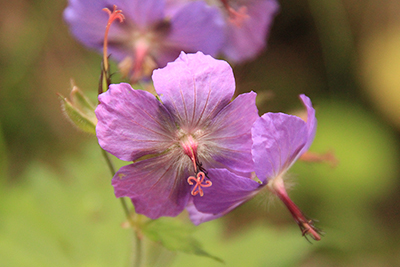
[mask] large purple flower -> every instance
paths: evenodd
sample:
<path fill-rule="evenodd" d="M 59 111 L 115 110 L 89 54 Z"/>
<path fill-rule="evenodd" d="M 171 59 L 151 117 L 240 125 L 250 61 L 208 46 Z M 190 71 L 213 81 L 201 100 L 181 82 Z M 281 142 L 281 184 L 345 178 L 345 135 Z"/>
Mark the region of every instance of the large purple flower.
<path fill-rule="evenodd" d="M 312 222 L 305 217 L 297 206 L 291 201 L 286 192 L 283 180 L 283 177 L 287 171 L 302 154 L 308 150 L 314 138 L 316 130 L 316 124 L 315 111 L 308 97 L 301 95 L 300 97 L 307 109 L 307 122 L 298 117 L 281 113 L 267 113 L 257 119 L 252 128 L 252 138 L 253 140 L 252 151 L 255 172 L 260 182 L 238 175 L 232 173 L 227 170 L 219 169 L 209 169 L 209 176 L 216 179 L 212 187 L 204 189 L 204 196 L 202 199 L 196 198 L 193 199 L 194 206 L 189 206 L 189 211 L 192 221 L 197 224 L 222 216 L 239 205 L 248 200 L 265 188 L 267 188 L 279 197 L 287 207 L 302 230 L 304 234 L 310 234 L 314 239 L 319 240 L 319 236 L 317 231 Z"/>
<path fill-rule="evenodd" d="M 181 51 L 190 52 L 202 51 L 206 54 L 215 55 L 220 49 L 223 39 L 222 19 L 216 10 L 209 8 L 205 3 L 198 1 L 189 3 L 174 11 L 173 17 L 166 7 L 165 0 L 69 0 L 69 4 L 64 13 L 64 17 L 75 37 L 85 45 L 102 52 L 105 28 L 109 16 L 101 9 L 108 8 L 113 11 L 113 4 L 122 10 L 126 20 L 122 23 L 114 23 L 111 27 L 109 35 L 109 50 L 112 57 L 119 61 L 123 61 L 124 68 L 140 71 L 145 63 L 154 62 L 159 68 L 176 59 Z"/>
<path fill-rule="evenodd" d="M 121 159 L 134 162 L 123 167 L 117 172 L 112 181 L 117 197 L 130 197 L 135 206 L 136 211 L 153 219 L 163 216 L 175 216 L 183 210 L 192 196 L 201 201 L 203 197 L 203 189 L 211 183 L 218 184 L 217 178 L 206 174 L 209 168 L 224 168 L 236 173 L 249 173 L 254 169 L 251 153 L 251 127 L 258 117 L 258 113 L 255 103 L 256 94 L 252 92 L 240 95 L 231 103 L 235 88 L 235 83 L 232 70 L 226 61 L 216 60 L 199 52 L 195 54 L 181 54 L 179 58 L 162 69 L 155 70 L 152 77 L 156 91 L 161 101 L 148 92 L 133 89 L 127 84 L 119 84 L 111 85 L 109 90 L 99 96 L 100 103 L 96 110 L 98 121 L 96 129 L 98 139 L 102 148 Z"/>

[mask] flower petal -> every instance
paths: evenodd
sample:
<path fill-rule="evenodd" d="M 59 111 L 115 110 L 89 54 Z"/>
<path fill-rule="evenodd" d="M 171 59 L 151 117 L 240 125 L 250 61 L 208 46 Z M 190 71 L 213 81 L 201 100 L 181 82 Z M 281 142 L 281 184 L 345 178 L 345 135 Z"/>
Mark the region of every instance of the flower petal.
<path fill-rule="evenodd" d="M 315 110 L 312 105 L 311 101 L 308 97 L 303 94 L 299 96 L 301 97 L 300 98 L 303 102 L 303 103 L 307 110 L 307 121 L 306 121 L 308 136 L 307 142 L 300 154 L 302 154 L 308 150 L 312 143 L 314 139 L 316 133 L 317 121 L 315 115 Z"/>
<path fill-rule="evenodd" d="M 165 151 L 173 142 L 171 133 L 174 131 L 175 126 L 168 112 L 158 100 L 151 94 L 147 92 L 139 90 L 135 90 L 128 84 L 121 83 L 111 85 L 109 90 L 99 96 L 100 103 L 96 109 L 96 114 L 98 121 L 96 131 L 100 146 L 107 151 L 119 158 L 126 161 L 134 161 L 145 155 L 157 154 Z"/>
<path fill-rule="evenodd" d="M 244 202 L 248 200 L 258 192 L 258 190 L 262 185 L 247 177 L 239 176 L 225 169 L 208 169 L 208 176 L 212 182 L 212 186 L 203 189 L 204 193 L 204 196 L 194 196 L 193 202 L 196 208 L 199 212 L 217 215 L 221 214 L 221 216 L 232 210 Z"/>
<path fill-rule="evenodd" d="M 253 171 L 253 163 L 251 155 L 252 140 L 251 137 L 251 127 L 258 117 L 258 111 L 255 103 L 256 93 L 251 92 L 240 95 L 222 110 L 212 121 L 210 125 L 207 129 L 208 134 L 201 140 L 205 150 L 210 149 L 206 154 L 211 155 L 215 161 L 222 163 L 224 167 L 241 172 L 249 172 Z"/>
<path fill-rule="evenodd" d="M 137 27 L 142 29 L 146 29 L 146 27 L 150 27 L 153 23 L 163 20 L 165 16 L 165 0 L 145 0 L 147 1 L 139 0 L 113 0 L 113 4 L 117 5 L 118 8 L 122 10 L 128 22 L 134 23 Z"/>
<path fill-rule="evenodd" d="M 225 215 L 227 212 L 226 213 L 222 213 L 216 214 L 217 215 L 207 213 L 203 213 L 197 210 L 193 202 L 189 202 L 189 203 L 186 207 L 187 212 L 188 210 L 189 217 L 193 224 L 198 225 L 202 223 L 216 219 L 221 217 Z"/>
<path fill-rule="evenodd" d="M 88 1 L 74 0 L 69 0 L 69 4 L 64 13 L 64 18 L 70 27 L 71 31 L 76 38 L 85 45 L 101 52 L 103 48 L 105 29 L 108 19 L 108 14 L 101 9 L 108 8 L 112 11 L 114 2 L 107 0 Z M 123 36 L 127 35 L 124 25 L 118 22 L 114 22 L 111 26 L 109 34 L 109 40 L 115 42 Z M 110 45 L 110 51 L 114 58 L 123 59 L 125 53 L 121 53 L 119 49 L 113 49 L 113 45 Z M 117 7 L 121 9 L 121 6 Z"/>
<path fill-rule="evenodd" d="M 264 182 L 275 177 L 289 169 L 299 156 L 306 151 L 313 140 L 315 133 L 315 128 L 316 122 L 311 104 L 306 98 L 302 98 L 308 108 L 310 117 L 307 123 L 298 117 L 281 113 L 266 113 L 255 122 L 252 128 L 253 145 L 252 150 L 255 171 L 259 179 Z"/>
<path fill-rule="evenodd" d="M 122 167 L 115 175 L 112 181 L 114 188 L 116 197 L 130 197 L 135 207 L 136 212 L 144 215 L 152 219 L 155 219 L 161 216 L 177 216 L 185 208 L 190 196 L 190 187 L 185 178 L 189 176 L 187 170 L 171 163 L 170 155 L 165 154 L 154 158 L 148 159 Z"/>
<path fill-rule="evenodd" d="M 222 45 L 224 36 L 223 31 L 223 20 L 220 13 L 216 9 L 209 7 L 204 2 L 198 1 L 194 2 L 188 3 L 179 9 L 171 19 L 171 31 L 164 41 L 162 46 L 159 51 L 160 55 L 156 58 L 160 66 L 164 66 L 169 62 L 174 61 L 181 51 L 194 53 L 198 51 L 214 56 L 218 53 Z"/>
<path fill-rule="evenodd" d="M 177 123 L 185 130 L 189 130 L 196 126 L 203 125 L 213 119 L 219 111 L 229 103 L 233 95 L 235 88 L 235 83 L 231 67 L 224 61 L 214 59 L 210 56 L 206 56 L 200 52 L 193 54 L 186 54 L 182 52 L 179 58 L 162 69 L 155 70 L 152 77 L 156 91 L 160 96 L 163 103 L 171 113 L 175 115 Z"/>
<path fill-rule="evenodd" d="M 240 26 L 230 22 L 226 22 L 226 39 L 221 52 L 231 61 L 238 62 L 251 59 L 257 55 L 265 46 L 266 38 L 268 34 L 274 17 L 279 9 L 278 3 L 274 0 L 258 0 L 256 1 L 249 1 L 250 3 L 246 5 L 248 17 L 243 22 Z"/>

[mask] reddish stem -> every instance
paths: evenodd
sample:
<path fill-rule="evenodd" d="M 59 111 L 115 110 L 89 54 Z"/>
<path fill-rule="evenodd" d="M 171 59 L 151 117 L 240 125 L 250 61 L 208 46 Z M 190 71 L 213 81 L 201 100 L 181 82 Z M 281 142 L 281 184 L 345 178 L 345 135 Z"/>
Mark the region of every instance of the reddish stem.
<path fill-rule="evenodd" d="M 314 226 L 314 221 L 307 218 L 296 204 L 291 200 L 286 191 L 282 178 L 278 176 L 272 180 L 270 184 L 268 184 L 270 190 L 278 196 L 281 201 L 285 204 L 295 221 L 299 226 L 303 236 L 307 237 L 307 235 L 312 237 L 313 239 L 317 241 L 321 240 L 320 230 Z"/>

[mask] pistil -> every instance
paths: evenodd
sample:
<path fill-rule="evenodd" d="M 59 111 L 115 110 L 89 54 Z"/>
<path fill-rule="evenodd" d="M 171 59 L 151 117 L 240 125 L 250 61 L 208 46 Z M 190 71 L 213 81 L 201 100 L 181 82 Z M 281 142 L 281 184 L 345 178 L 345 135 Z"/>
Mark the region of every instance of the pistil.
<path fill-rule="evenodd" d="M 198 143 L 194 140 L 192 136 L 188 135 L 190 136 L 185 137 L 185 138 L 181 143 L 183 149 L 185 154 L 190 158 L 193 164 L 195 172 L 196 174 L 198 171 L 198 162 L 197 153 Z"/>
<path fill-rule="evenodd" d="M 192 196 L 196 196 L 198 194 L 202 197 L 204 194 L 202 187 L 210 187 L 212 184 L 212 182 L 208 180 L 204 181 L 206 176 L 207 175 L 203 172 L 202 171 L 198 172 L 196 177 L 192 176 L 190 176 L 187 180 L 190 186 L 191 185 L 195 184 L 195 185 L 192 190 L 191 193 Z"/>

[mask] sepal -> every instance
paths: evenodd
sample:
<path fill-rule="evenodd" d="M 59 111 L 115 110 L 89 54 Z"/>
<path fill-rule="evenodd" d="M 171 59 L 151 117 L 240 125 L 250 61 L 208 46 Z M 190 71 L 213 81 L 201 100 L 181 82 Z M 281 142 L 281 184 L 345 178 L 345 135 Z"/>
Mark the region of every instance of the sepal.
<path fill-rule="evenodd" d="M 77 86 L 73 85 L 70 95 L 70 100 L 58 93 L 61 103 L 61 107 L 65 115 L 71 122 L 74 125 L 81 130 L 88 133 L 96 134 L 95 127 L 96 129 L 97 119 L 94 112 L 95 107 L 88 98 Z"/>

